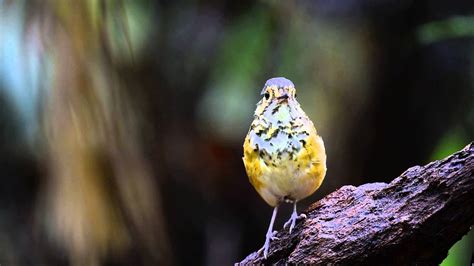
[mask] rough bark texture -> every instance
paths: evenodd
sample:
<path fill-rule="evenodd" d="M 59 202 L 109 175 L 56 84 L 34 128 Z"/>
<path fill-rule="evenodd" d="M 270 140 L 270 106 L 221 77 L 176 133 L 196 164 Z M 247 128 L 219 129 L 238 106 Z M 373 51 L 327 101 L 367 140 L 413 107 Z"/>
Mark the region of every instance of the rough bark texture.
<path fill-rule="evenodd" d="M 240 264 L 284 264 L 288 263 L 354 265 L 362 264 L 405 265 L 438 265 L 447 255 L 448 249 L 465 234 L 474 223 L 474 146 L 472 142 L 462 150 L 442 160 L 432 162 L 424 166 L 415 166 L 410 168 L 390 183 L 377 183 L 365 184 L 358 187 L 344 186 L 312 205 L 305 211 L 307 218 L 298 222 L 292 234 L 288 234 L 286 230 L 282 230 L 276 235 L 279 239 L 272 242 L 268 258 L 264 259 L 263 254 L 253 253 L 243 260 Z"/>

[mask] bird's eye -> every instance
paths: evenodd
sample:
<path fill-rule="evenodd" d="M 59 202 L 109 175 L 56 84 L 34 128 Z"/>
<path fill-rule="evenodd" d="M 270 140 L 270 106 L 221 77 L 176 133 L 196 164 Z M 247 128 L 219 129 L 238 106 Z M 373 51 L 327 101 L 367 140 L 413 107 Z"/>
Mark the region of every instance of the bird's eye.
<path fill-rule="evenodd" d="M 297 94 L 295 92 L 294 96 L 295 100 L 297 98 Z"/>
<path fill-rule="evenodd" d="M 270 97 L 270 95 L 267 91 L 264 95 L 264 96 L 267 101 Z"/>

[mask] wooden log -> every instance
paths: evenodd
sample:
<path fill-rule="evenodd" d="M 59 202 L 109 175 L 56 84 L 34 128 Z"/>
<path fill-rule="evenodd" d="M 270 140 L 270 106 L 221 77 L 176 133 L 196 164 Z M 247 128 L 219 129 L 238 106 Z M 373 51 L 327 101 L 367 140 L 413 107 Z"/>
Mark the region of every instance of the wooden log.
<path fill-rule="evenodd" d="M 469 231 L 474 222 L 474 146 L 472 142 L 462 150 L 442 160 L 435 161 L 423 166 L 411 167 L 390 183 L 372 183 L 359 186 L 344 186 L 313 204 L 304 212 L 308 218 L 299 221 L 291 234 L 282 229 L 276 236 L 280 239 L 272 242 L 267 259 L 255 252 L 246 257 L 240 264 L 290 264 L 375 265 L 437 265 L 445 258 L 450 247 Z"/>

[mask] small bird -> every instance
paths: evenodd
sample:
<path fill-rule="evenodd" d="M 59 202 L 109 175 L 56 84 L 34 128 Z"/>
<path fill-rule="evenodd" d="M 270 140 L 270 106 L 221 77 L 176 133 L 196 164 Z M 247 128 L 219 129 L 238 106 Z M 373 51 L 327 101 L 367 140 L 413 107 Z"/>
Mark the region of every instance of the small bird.
<path fill-rule="evenodd" d="M 279 205 L 283 202 L 293 203 L 293 211 L 291 217 L 285 224 L 285 228 L 289 225 L 290 234 L 298 217 L 296 206 L 298 201 L 311 195 L 319 188 L 326 174 L 326 154 L 323 140 L 318 134 L 312 122 L 301 108 L 296 98 L 296 90 L 294 84 L 288 79 L 280 77 L 267 80 L 261 93 L 263 97 L 258 103 L 254 114 L 254 118 L 244 142 L 243 149 L 244 153 L 243 160 L 250 182 L 264 200 L 274 208 L 273 213 L 266 236 L 265 244 L 259 252 L 263 250 L 265 259 L 269 251 L 270 242 L 274 238 L 273 226 L 278 210 Z"/>

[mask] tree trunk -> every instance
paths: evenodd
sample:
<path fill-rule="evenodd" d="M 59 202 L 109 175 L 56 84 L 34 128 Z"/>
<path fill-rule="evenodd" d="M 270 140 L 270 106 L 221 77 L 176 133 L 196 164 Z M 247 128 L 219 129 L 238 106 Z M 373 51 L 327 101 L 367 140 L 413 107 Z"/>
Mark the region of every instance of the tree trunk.
<path fill-rule="evenodd" d="M 432 162 L 424 166 L 415 166 L 410 168 L 390 183 L 372 183 L 359 186 L 345 186 L 311 205 L 305 212 L 307 219 L 299 220 L 292 234 L 283 229 L 276 235 L 279 239 L 272 242 L 267 260 L 263 258 L 263 254 L 252 253 L 239 264 L 288 264 L 334 264 L 354 265 L 363 264 L 404 265 L 408 264 L 429 265 L 437 265 L 445 258 L 450 247 L 469 231 L 474 222 L 474 143 L 471 143 L 462 150 L 442 160 Z"/>

